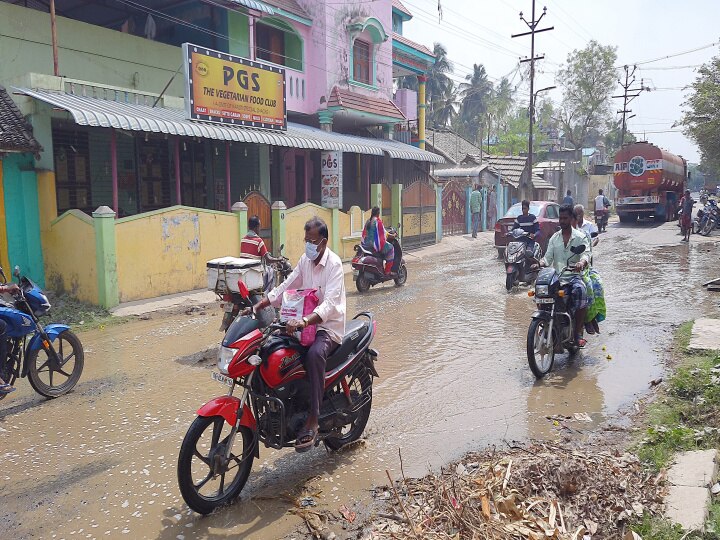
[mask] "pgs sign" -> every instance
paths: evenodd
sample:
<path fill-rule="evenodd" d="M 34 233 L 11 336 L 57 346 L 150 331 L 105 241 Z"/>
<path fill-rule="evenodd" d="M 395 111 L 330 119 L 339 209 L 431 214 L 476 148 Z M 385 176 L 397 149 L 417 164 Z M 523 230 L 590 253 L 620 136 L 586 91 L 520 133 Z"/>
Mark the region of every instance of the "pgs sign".
<path fill-rule="evenodd" d="M 183 47 L 186 84 L 186 111 L 189 119 L 276 130 L 285 130 L 287 126 L 285 91 L 285 72 L 283 68 L 249 60 L 187 43 Z"/>
<path fill-rule="evenodd" d="M 342 208 L 343 204 L 342 197 L 343 153 L 338 151 L 321 151 L 321 205 L 326 208 Z"/>

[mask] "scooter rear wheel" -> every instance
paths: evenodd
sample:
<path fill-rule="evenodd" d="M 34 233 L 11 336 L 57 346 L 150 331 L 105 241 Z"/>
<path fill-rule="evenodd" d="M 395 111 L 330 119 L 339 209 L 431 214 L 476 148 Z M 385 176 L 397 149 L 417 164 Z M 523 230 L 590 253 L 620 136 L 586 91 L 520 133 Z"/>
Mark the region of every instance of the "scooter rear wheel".
<path fill-rule="evenodd" d="M 405 284 L 407 280 L 407 276 L 408 276 L 406 267 L 403 263 L 403 265 L 401 265 L 398 271 L 398 276 L 394 281 L 396 286 L 401 286 Z"/>
<path fill-rule="evenodd" d="M 192 510 L 201 514 L 208 514 L 219 507 L 231 503 L 239 494 L 248 480 L 254 458 L 254 439 L 253 432 L 245 426 L 241 426 L 234 439 L 229 458 L 226 463 L 224 456 L 229 437 L 231 426 L 220 416 L 204 417 L 198 416 L 191 425 L 183 440 L 179 454 L 177 471 L 179 488 L 184 500 Z M 226 475 L 233 475 L 227 483 Z"/>
<path fill-rule="evenodd" d="M 358 276 L 356 282 L 356 287 L 359 292 L 363 293 L 367 292 L 370 288 L 370 283 L 368 279 L 362 271 Z"/>

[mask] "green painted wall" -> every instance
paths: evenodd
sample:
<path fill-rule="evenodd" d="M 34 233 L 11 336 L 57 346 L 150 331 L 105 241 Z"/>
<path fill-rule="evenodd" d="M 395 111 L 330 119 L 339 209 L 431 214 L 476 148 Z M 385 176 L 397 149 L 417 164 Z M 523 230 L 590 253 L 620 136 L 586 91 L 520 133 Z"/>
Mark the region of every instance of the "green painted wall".
<path fill-rule="evenodd" d="M 227 23 L 228 25 L 228 34 L 231 38 L 228 45 L 230 53 L 245 58 L 249 58 L 250 54 L 249 47 L 249 21 L 246 15 L 233 11 L 229 11 Z"/>
<path fill-rule="evenodd" d="M 29 155 L 11 154 L 4 157 L 2 161 L 3 173 L 3 181 L 7 230 L 8 252 L 11 270 L 16 265 L 21 267 L 23 274 L 28 276 L 36 282 L 41 288 L 45 286 L 44 264 L 41 243 L 37 180 L 34 168 L 33 157 Z"/>

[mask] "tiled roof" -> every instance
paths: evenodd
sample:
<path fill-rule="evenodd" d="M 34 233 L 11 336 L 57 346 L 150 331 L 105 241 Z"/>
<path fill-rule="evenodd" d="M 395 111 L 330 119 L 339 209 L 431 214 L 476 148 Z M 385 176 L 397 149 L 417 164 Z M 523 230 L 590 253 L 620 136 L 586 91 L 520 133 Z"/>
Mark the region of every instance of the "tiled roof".
<path fill-rule="evenodd" d="M 295 15 L 309 19 L 311 18 L 309 14 L 294 0 L 262 0 L 267 4 L 272 6 L 283 10 Z"/>
<path fill-rule="evenodd" d="M 347 90 L 334 87 L 327 105 L 328 108 L 337 107 L 379 115 L 404 120 L 405 117 L 399 108 L 391 101 L 387 99 L 371 97 Z"/>
<path fill-rule="evenodd" d="M 399 1 L 401 0 L 392 0 L 392 7 L 403 13 L 409 17 L 413 16 L 411 12 Z"/>
<path fill-rule="evenodd" d="M 484 162 L 489 163 L 492 168 L 499 172 L 502 176 L 502 180 L 509 182 L 515 186 L 519 185 L 521 177 L 527 171 L 527 158 L 520 156 L 505 156 L 489 155 L 483 154 L 482 158 Z M 477 154 L 468 154 L 464 162 L 480 163 L 480 156 L 478 152 Z"/>
<path fill-rule="evenodd" d="M 5 151 L 36 153 L 42 151 L 40 144 L 34 139 L 32 127 L 26 120 L 4 87 L 0 85 L 0 152 Z"/>
<path fill-rule="evenodd" d="M 480 154 L 481 150 L 476 146 L 459 135 L 449 130 L 438 130 L 426 129 L 425 139 L 427 149 L 444 157 L 450 162 L 456 165 L 460 163 L 468 154 Z"/>
<path fill-rule="evenodd" d="M 415 42 L 393 31 L 392 38 L 395 40 L 408 46 L 434 58 L 434 54 L 430 49 L 423 45 Z"/>

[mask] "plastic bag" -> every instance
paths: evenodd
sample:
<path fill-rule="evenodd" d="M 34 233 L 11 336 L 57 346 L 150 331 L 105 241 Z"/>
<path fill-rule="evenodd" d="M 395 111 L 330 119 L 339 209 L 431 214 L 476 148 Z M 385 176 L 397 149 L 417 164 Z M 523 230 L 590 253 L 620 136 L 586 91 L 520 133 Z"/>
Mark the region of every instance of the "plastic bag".
<path fill-rule="evenodd" d="M 295 290 L 288 290 L 283 293 L 283 298 L 280 313 L 280 318 L 281 322 L 286 322 L 290 320 L 300 320 L 305 316 L 310 315 L 319 304 L 319 300 L 317 296 L 317 289 L 299 289 Z M 304 346 L 309 346 L 315 341 L 316 329 L 315 325 L 309 325 L 300 332 L 299 342 Z"/>

